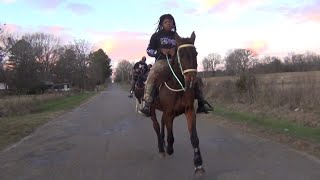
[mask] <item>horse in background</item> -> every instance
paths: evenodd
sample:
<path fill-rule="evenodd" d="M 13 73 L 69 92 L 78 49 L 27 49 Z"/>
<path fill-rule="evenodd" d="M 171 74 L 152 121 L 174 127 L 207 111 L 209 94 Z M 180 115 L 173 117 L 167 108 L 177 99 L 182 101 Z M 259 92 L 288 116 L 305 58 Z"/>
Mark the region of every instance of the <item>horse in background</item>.
<path fill-rule="evenodd" d="M 145 86 L 146 77 L 143 73 L 141 69 L 137 69 L 134 76 L 136 76 L 137 81 L 136 81 L 134 89 L 134 94 L 136 101 L 136 112 L 144 106 L 144 102 L 143 98 L 144 94 Z"/>

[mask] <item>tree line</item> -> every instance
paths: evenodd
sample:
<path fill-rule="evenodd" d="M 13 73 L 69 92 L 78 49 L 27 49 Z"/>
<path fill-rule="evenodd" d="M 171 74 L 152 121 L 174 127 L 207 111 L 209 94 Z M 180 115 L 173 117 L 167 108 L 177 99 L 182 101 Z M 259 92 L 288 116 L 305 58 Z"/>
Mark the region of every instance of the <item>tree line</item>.
<path fill-rule="evenodd" d="M 240 76 L 245 73 L 258 74 L 271 73 L 290 72 L 313 71 L 320 70 L 320 55 L 312 52 L 300 53 L 290 53 L 282 59 L 276 56 L 265 56 L 261 58 L 257 58 L 254 52 L 250 50 L 246 49 L 232 49 L 227 52 L 225 58 L 222 58 L 220 54 L 215 53 L 211 53 L 202 60 L 202 64 L 204 69 L 203 76 L 209 77 L 216 76 Z"/>
<path fill-rule="evenodd" d="M 51 34 L 44 33 L 40 32 L 23 34 L 22 36 L 14 36 L 4 31 L 4 24 L 0 25 L 0 82 L 4 83 L 7 89 L 19 93 L 32 93 L 43 92 L 47 82 L 60 83 L 69 83 L 73 87 L 82 90 L 92 90 L 98 85 L 105 83 L 112 76 L 111 60 L 105 52 L 101 49 L 94 51 L 92 45 L 87 41 L 83 39 L 75 39 L 67 44 L 62 44 L 61 39 Z"/>

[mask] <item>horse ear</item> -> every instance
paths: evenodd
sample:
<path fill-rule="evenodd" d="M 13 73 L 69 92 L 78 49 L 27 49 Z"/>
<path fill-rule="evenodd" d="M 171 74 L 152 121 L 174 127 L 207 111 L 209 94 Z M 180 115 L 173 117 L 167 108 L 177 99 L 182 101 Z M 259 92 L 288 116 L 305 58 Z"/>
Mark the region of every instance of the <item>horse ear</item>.
<path fill-rule="evenodd" d="M 177 44 L 180 44 L 181 41 L 181 37 L 177 34 L 179 33 L 175 33 L 175 39 Z"/>
<path fill-rule="evenodd" d="M 194 44 L 195 40 L 196 36 L 194 30 L 191 35 L 191 39 Z"/>

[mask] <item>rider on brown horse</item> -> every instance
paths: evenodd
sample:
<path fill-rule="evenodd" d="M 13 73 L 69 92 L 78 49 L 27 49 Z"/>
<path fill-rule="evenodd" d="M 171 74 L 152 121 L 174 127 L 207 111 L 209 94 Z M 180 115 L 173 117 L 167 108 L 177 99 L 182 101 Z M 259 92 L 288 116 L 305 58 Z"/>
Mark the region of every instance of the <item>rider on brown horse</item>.
<path fill-rule="evenodd" d="M 138 75 L 145 76 L 148 72 L 148 65 L 146 63 L 146 58 L 144 55 L 141 60 L 136 63 L 135 64 L 133 67 L 133 72 L 134 76 L 133 77 L 133 81 L 131 86 L 130 93 L 128 97 L 132 98 L 133 97 L 133 93 L 135 86 L 136 83 L 138 79 Z"/>
<path fill-rule="evenodd" d="M 176 25 L 173 16 L 170 14 L 165 14 L 160 17 L 158 26 L 156 31 L 151 37 L 149 44 L 147 48 L 147 54 L 152 57 L 156 58 L 156 61 L 151 69 L 146 81 L 144 99 L 146 103 L 144 107 L 138 111 L 145 116 L 150 116 L 150 107 L 155 97 L 156 88 L 157 88 L 159 84 L 155 84 L 155 81 L 160 82 L 160 84 L 165 82 L 171 74 L 169 67 L 167 62 L 166 55 L 170 58 L 174 56 L 176 49 L 175 32 L 176 34 Z M 204 99 L 201 87 L 198 82 L 196 83 L 195 90 L 196 95 L 196 99 L 198 99 L 198 106 L 197 113 L 208 113 L 208 111 L 213 111 L 213 109 L 205 99 Z"/>

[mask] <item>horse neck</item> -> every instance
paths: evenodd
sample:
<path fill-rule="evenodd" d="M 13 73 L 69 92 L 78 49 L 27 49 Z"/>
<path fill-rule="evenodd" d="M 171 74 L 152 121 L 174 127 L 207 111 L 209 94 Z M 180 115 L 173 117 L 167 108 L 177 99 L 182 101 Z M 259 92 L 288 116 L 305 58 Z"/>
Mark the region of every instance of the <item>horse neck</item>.
<path fill-rule="evenodd" d="M 141 76 L 139 76 L 137 81 L 137 85 L 143 85 L 144 84 L 143 80 Z"/>

